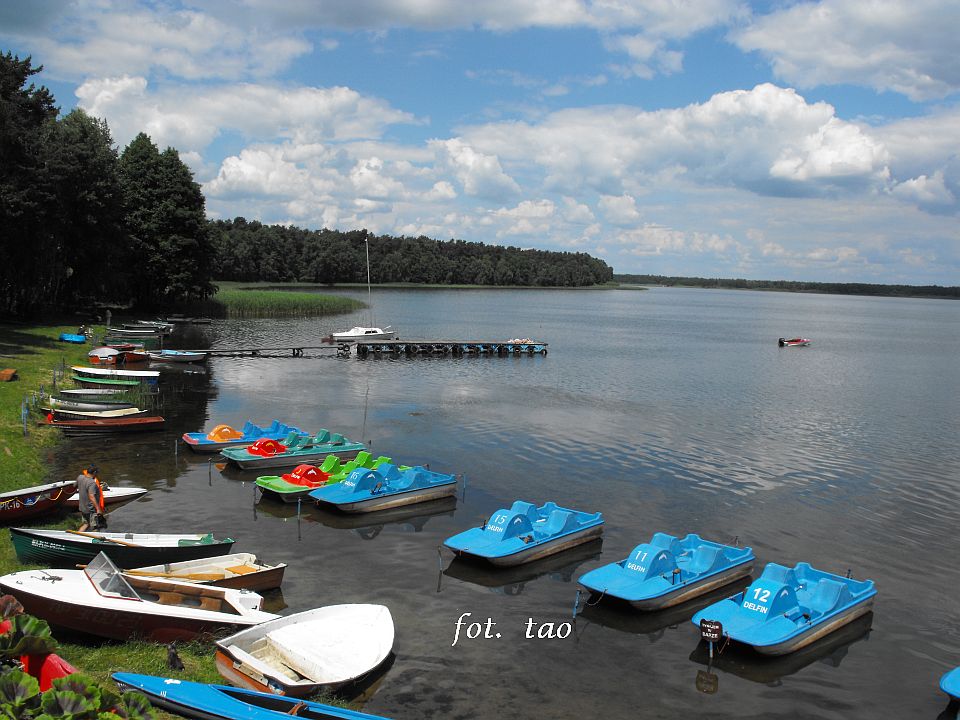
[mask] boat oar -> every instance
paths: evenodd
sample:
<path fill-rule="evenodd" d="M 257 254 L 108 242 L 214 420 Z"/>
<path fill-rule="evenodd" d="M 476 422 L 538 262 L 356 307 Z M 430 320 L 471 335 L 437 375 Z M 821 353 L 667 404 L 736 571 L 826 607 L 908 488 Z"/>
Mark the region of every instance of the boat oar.
<path fill-rule="evenodd" d="M 141 547 L 138 544 L 94 534 L 73 530 L 67 530 L 66 532 L 77 535 L 114 543 L 127 546 L 136 547 Z"/>

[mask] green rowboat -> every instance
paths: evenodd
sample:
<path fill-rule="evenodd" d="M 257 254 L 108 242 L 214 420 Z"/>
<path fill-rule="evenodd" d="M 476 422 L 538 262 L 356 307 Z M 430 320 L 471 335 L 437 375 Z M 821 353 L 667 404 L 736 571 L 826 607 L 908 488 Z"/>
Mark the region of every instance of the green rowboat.
<path fill-rule="evenodd" d="M 10 528 L 11 538 L 20 563 L 69 568 L 88 563 L 102 551 L 120 568 L 131 568 L 205 558 L 229 553 L 234 539 L 215 540 L 211 534 L 158 534 L 79 532 L 26 528 Z"/>

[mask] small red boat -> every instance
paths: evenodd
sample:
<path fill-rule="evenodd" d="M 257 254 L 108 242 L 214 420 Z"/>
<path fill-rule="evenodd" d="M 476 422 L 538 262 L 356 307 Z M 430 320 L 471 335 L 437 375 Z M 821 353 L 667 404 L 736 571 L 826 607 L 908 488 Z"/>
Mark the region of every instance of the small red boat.
<path fill-rule="evenodd" d="M 780 347 L 808 346 L 811 342 L 811 340 L 806 338 L 798 337 L 790 339 L 781 338 L 778 339 L 778 343 Z"/>
<path fill-rule="evenodd" d="M 0 494 L 0 523 L 14 522 L 54 512 L 60 508 L 68 499 L 77 487 L 75 481 L 63 481 L 43 485 L 24 488 Z"/>

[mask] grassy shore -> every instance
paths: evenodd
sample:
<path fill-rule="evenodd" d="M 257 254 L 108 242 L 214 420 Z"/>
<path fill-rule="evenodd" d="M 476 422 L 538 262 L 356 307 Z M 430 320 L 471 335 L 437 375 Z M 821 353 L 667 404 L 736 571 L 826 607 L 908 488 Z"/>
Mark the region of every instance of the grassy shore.
<path fill-rule="evenodd" d="M 28 434 L 24 436 L 21 409 L 23 400 L 43 387 L 49 392 L 55 369 L 86 363 L 90 344 L 75 345 L 59 341 L 60 332 L 76 333 L 76 325 L 51 324 L 32 327 L 0 323 L 0 368 L 16 368 L 18 377 L 17 381 L 0 383 L 0 492 L 71 478 L 49 477 L 50 452 L 60 439 L 56 429 L 37 426 L 38 415 L 34 412 L 28 420 Z M 76 667 L 105 685 L 114 686 L 110 674 L 120 671 L 178 677 L 199 682 L 224 683 L 215 666 L 213 643 L 196 641 L 178 646 L 178 653 L 186 668 L 179 672 L 169 670 L 166 665 L 167 649 L 165 645 L 143 641 L 122 642 L 87 640 L 64 636 L 59 642 L 59 654 Z M 0 527 L 0 575 L 31 568 L 19 562 L 5 531 Z M 63 516 L 54 516 L 25 524 L 44 528 L 75 529 L 80 525 L 79 513 Z M 326 695 L 316 699 L 329 704 L 345 706 L 338 698 Z M 179 716 L 157 711 L 162 720 L 173 720 Z M 94 335 L 102 335 L 105 328 L 95 327 Z"/>
<path fill-rule="evenodd" d="M 210 299 L 192 305 L 184 311 L 194 315 L 206 315 L 214 317 L 249 318 L 278 317 L 309 317 L 347 313 L 365 307 L 365 303 L 349 298 L 313 292 L 299 292 L 292 289 L 271 289 L 267 286 L 255 286 L 232 283 L 221 283 L 218 292 Z"/>
<path fill-rule="evenodd" d="M 50 390 L 55 369 L 73 364 L 86 364 L 90 344 L 74 345 L 57 340 L 61 332 L 76 333 L 76 325 L 46 325 L 35 327 L 0 323 L 0 368 L 16 368 L 18 377 L 17 381 L 0 383 L 0 492 L 71 478 L 49 477 L 50 452 L 59 440 L 57 430 L 37 426 L 38 416 L 33 412 L 28 421 L 28 435 L 24 435 L 21 419 L 21 406 L 24 399 L 43 387 Z M 140 642 L 91 644 L 72 640 L 60 643 L 59 654 L 72 664 L 103 683 L 111 685 L 110 673 L 115 671 L 166 674 L 166 647 L 154 643 Z M 221 679 L 214 666 L 212 645 L 208 643 L 189 643 L 178 650 L 186 669 L 178 676 L 204 682 L 217 682 Z M 0 531 L 0 575 L 28 568 L 18 561 L 5 531 Z M 35 524 L 47 528 L 73 529 L 79 526 L 79 514 L 62 517 L 52 516 L 49 521 Z M 102 334 L 103 328 L 96 328 L 95 333 Z"/>

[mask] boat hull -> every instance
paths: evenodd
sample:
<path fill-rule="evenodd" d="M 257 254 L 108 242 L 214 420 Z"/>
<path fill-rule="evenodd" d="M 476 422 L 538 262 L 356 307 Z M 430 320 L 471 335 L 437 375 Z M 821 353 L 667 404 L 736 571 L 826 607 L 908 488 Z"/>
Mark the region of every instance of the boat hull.
<path fill-rule="evenodd" d="M 170 574 L 211 571 L 215 569 L 201 560 L 192 562 L 176 563 L 131 569 L 131 575 L 144 576 L 151 571 L 165 573 L 162 577 L 167 577 L 172 580 L 190 582 L 217 587 L 258 592 L 277 589 L 281 587 L 286 565 L 282 563 L 272 566 L 258 565 L 259 569 L 249 572 L 235 574 L 218 580 L 200 581 L 170 576 Z M 244 554 L 239 553 L 231 557 L 230 562 L 237 564 L 245 564 Z M 226 558 L 211 557 L 210 561 L 215 562 Z M 253 556 L 249 556 L 252 562 Z"/>
<path fill-rule="evenodd" d="M 182 716 L 204 720 L 279 720 L 302 714 L 317 719 L 322 718 L 350 720 L 388 720 L 383 717 L 309 701 L 305 710 L 294 711 L 300 701 L 296 698 L 289 698 L 271 693 L 256 692 L 246 688 L 239 689 L 216 685 L 208 685 L 177 679 L 165 679 L 128 673 L 114 673 L 113 677 L 122 691 L 131 690 L 145 694 L 152 704 Z M 246 702 L 241 698 L 247 694 L 251 699 Z"/>
<path fill-rule="evenodd" d="M 543 558 L 594 540 L 601 537 L 603 532 L 603 525 L 595 525 L 522 550 L 509 555 L 496 557 L 475 554 L 465 550 L 453 550 L 457 556 L 477 560 L 488 562 L 497 567 L 511 567 Z"/>
<path fill-rule="evenodd" d="M 75 541 L 63 538 L 31 533 L 20 528 L 10 528 L 11 537 L 17 557 L 22 563 L 72 568 L 80 564 L 87 564 L 102 551 L 120 568 L 129 568 L 204 558 L 229 553 L 234 541 L 230 539 L 203 544 L 180 546 L 176 545 L 154 546 L 141 545 L 135 546 L 122 545 L 108 542 L 98 543 Z"/>
<path fill-rule="evenodd" d="M 129 608 L 122 611 L 108 608 L 90 607 L 83 603 L 73 603 L 60 598 L 50 598 L 28 591 L 14 583 L 10 584 L 0 580 L 0 588 L 5 593 L 14 595 L 27 613 L 46 620 L 51 624 L 74 631 L 117 640 L 126 640 L 135 636 L 158 642 L 186 641 L 224 631 L 236 631 L 248 628 L 251 624 L 250 620 L 244 621 L 238 614 L 236 623 L 223 620 L 213 621 L 203 618 L 166 616 L 137 611 L 136 607 L 140 603 L 128 602 Z"/>
<path fill-rule="evenodd" d="M 48 485 L 28 488 L 0 495 L 0 522 L 5 523 L 18 522 L 22 520 L 37 517 L 58 511 L 67 501 L 76 484 L 72 480 Z"/>
<path fill-rule="evenodd" d="M 754 562 L 752 558 L 749 562 L 729 568 L 698 583 L 689 583 L 658 597 L 639 600 L 626 600 L 634 609 L 645 611 L 653 611 L 669 608 L 687 601 L 750 575 L 754 566 Z"/>
<path fill-rule="evenodd" d="M 159 430 L 164 427 L 165 421 L 163 417 L 157 416 L 136 416 L 127 418 L 102 419 L 66 420 L 50 420 L 49 425 L 56 427 L 63 431 L 65 435 L 78 436 L 140 432 Z"/>
<path fill-rule="evenodd" d="M 435 487 L 423 488 L 412 491 L 370 498 L 353 503 L 331 504 L 317 502 L 323 506 L 335 508 L 340 511 L 348 513 L 364 513 L 393 508 L 450 497 L 456 495 L 457 485 L 455 481 L 451 483 Z"/>
<path fill-rule="evenodd" d="M 281 492 L 258 485 L 262 495 L 272 500 L 290 504 L 295 504 L 301 502 L 310 501 L 309 493 L 316 488 L 305 486 L 302 489 L 288 492 Z"/>
<path fill-rule="evenodd" d="M 110 488 L 103 491 L 104 502 L 107 506 L 131 501 L 140 498 L 149 491 L 143 488 L 121 487 L 116 488 Z M 64 502 L 64 507 L 73 510 L 79 510 L 79 493 L 74 493 Z"/>
<path fill-rule="evenodd" d="M 768 645 L 750 645 L 758 652 L 765 655 L 776 656 L 788 654 L 807 646 L 872 611 L 874 597 L 872 596 L 862 603 L 855 605 L 823 622 L 812 626 L 809 630 L 779 643 Z"/>
<path fill-rule="evenodd" d="M 225 457 L 229 461 L 235 464 L 242 469 L 247 470 L 280 467 L 294 467 L 301 464 L 313 464 L 316 460 L 321 462 L 330 454 L 346 460 L 355 458 L 358 453 L 365 448 L 361 445 L 354 445 L 348 449 L 340 450 L 334 450 L 327 446 L 322 451 L 302 453 L 288 456 L 282 454 L 271 456 L 252 456 L 245 458 Z"/>

